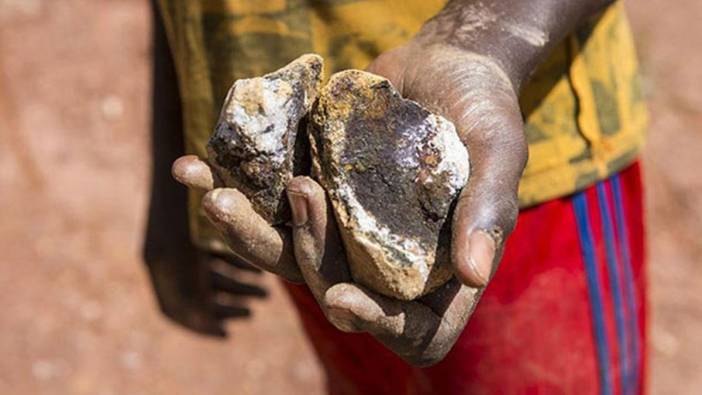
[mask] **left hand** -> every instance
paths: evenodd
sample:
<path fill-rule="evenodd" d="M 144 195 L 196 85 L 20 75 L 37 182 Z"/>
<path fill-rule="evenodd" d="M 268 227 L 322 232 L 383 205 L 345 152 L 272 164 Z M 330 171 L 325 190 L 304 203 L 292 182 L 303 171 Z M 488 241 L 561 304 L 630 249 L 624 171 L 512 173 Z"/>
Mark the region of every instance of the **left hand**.
<path fill-rule="evenodd" d="M 198 333 L 222 337 L 226 336 L 225 322 L 230 319 L 239 319 L 251 316 L 250 303 L 252 299 L 266 298 L 267 292 L 263 285 L 260 270 L 231 258 L 200 251 L 186 240 L 177 245 L 164 248 L 161 252 L 149 254 L 146 259 L 154 289 L 160 308 L 165 315 L 179 324 Z"/>

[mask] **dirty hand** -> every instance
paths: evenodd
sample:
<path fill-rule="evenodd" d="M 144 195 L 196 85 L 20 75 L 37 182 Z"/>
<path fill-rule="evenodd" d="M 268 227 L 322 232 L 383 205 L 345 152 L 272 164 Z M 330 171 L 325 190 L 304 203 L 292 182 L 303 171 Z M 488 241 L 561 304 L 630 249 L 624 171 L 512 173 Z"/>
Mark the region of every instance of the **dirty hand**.
<path fill-rule="evenodd" d="M 501 257 L 506 240 L 514 228 L 518 213 L 518 184 L 527 160 L 527 145 L 518 98 L 518 93 L 533 71 L 568 34 L 610 4 L 612 0 L 595 0 L 508 2 L 497 0 L 450 0 L 442 11 L 426 23 L 415 37 L 403 46 L 380 55 L 367 70 L 388 78 L 403 96 L 416 101 L 453 122 L 470 155 L 471 175 L 459 198 L 453 215 L 451 260 L 457 280 L 416 302 L 405 303 L 392 301 L 342 283 L 326 290 L 322 299 L 329 319 L 342 329 L 368 331 L 409 361 L 420 364 L 431 363 L 448 351 L 462 331 L 481 293 L 494 274 Z M 299 264 L 309 284 L 308 273 L 296 239 L 296 252 Z M 318 272 L 324 272 L 324 259 L 317 258 Z M 319 246 L 322 256 L 330 254 Z M 299 235 L 304 227 L 295 229 Z"/>
<path fill-rule="evenodd" d="M 423 366 L 439 362 L 452 347 L 465 325 L 499 258 L 504 240 L 513 228 L 518 210 L 516 196 L 517 184 L 526 160 L 526 145 L 515 90 L 500 68 L 487 58 L 446 46 L 420 44 L 415 40 L 406 46 L 384 54 L 368 70 L 389 78 L 401 93 L 453 121 L 471 156 L 471 178 L 459 199 L 453 221 L 452 259 L 457 277 L 438 290 L 416 301 L 404 302 L 384 297 L 353 283 L 350 278 L 344 250 L 333 218 L 329 213 L 322 188 L 309 178 L 295 178 L 288 187 L 293 214 L 294 257 L 289 229 L 272 227 L 254 211 L 246 197 L 235 189 L 215 187 L 211 170 L 206 163 L 193 156 L 184 156 L 174 163 L 173 172 L 176 179 L 190 187 L 209 191 L 202 200 L 205 213 L 225 237 L 233 252 L 246 262 L 294 281 L 305 280 L 330 321 L 341 330 L 368 332 L 410 363 Z"/>
<path fill-rule="evenodd" d="M 260 271 L 250 266 L 222 257 L 199 251 L 189 246 L 183 249 L 181 255 L 153 259 L 149 261 L 149 266 L 161 310 L 169 317 L 180 324 L 199 333 L 223 337 L 227 335 L 225 324 L 226 320 L 251 316 L 251 312 L 248 306 L 250 298 L 264 298 L 268 293 L 260 285 Z"/>
<path fill-rule="evenodd" d="M 469 181 L 458 199 L 452 222 L 452 263 L 456 277 L 441 288 L 417 300 L 408 302 L 387 298 L 352 282 L 334 221 L 321 188 L 309 178 L 298 177 L 287 186 L 293 214 L 295 254 L 299 268 L 329 321 L 342 331 L 369 333 L 408 362 L 422 367 L 441 361 L 456 342 L 499 261 L 505 241 L 514 227 L 518 212 L 517 188 L 527 157 L 527 146 L 515 84 L 497 62 L 489 57 L 449 44 L 445 38 L 433 33 L 434 27 L 430 27 L 404 46 L 381 55 L 369 66 L 368 71 L 388 78 L 402 95 L 417 102 L 452 121 L 470 154 L 471 172 Z"/>
<path fill-rule="evenodd" d="M 288 184 L 287 193 L 292 211 L 294 250 L 298 265 L 306 283 L 329 321 L 340 330 L 347 332 L 367 332 L 408 362 L 417 366 L 428 366 L 441 360 L 452 347 L 463 328 L 478 299 L 479 289 L 465 286 L 455 279 L 423 298 L 412 301 L 400 301 L 375 293 L 352 281 L 337 225 L 324 191 L 317 183 L 308 177 L 296 177 Z"/>
<path fill-rule="evenodd" d="M 471 170 L 470 178 L 460 197 L 453 217 L 452 260 L 456 276 L 466 285 L 481 287 L 486 285 L 494 273 L 506 240 L 514 227 L 518 212 L 517 189 L 527 158 L 527 144 L 518 99 L 519 91 L 534 70 L 565 37 L 613 2 L 609 0 L 594 0 L 507 2 L 496 0 L 450 0 L 441 12 L 427 22 L 416 36 L 405 45 L 383 54 L 372 63 L 367 70 L 388 78 L 405 98 L 412 99 L 452 121 L 470 154 Z"/>
<path fill-rule="evenodd" d="M 186 155 L 173 162 L 172 173 L 175 179 L 190 188 L 207 192 L 202 200 L 202 206 L 206 215 L 224 238 L 233 254 L 242 261 L 261 269 L 278 275 L 292 282 L 302 282 L 303 280 L 294 258 L 290 229 L 284 226 L 273 227 L 255 211 L 247 197 L 234 188 L 219 187 L 208 164 L 194 155 Z"/>
<path fill-rule="evenodd" d="M 518 211 L 517 193 L 518 185 L 527 157 L 527 146 L 518 99 L 519 91 L 534 70 L 565 37 L 614 1 L 610 0 L 593 0 L 505 2 L 498 0 L 449 0 L 443 10 L 425 24 L 417 35 L 404 46 L 383 54 L 370 65 L 370 71 L 390 79 L 403 96 L 414 100 L 452 121 L 470 154 L 471 170 L 470 178 L 460 197 L 453 219 L 452 260 L 457 277 L 466 285 L 485 286 L 496 269 L 505 241 L 514 227 Z"/>

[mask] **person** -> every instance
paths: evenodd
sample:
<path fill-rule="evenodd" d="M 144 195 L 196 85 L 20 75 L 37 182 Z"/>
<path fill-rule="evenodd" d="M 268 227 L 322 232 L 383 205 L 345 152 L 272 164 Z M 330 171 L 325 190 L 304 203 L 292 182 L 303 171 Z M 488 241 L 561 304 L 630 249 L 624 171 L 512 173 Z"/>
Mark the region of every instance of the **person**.
<path fill-rule="evenodd" d="M 622 3 L 602 0 L 508 2 L 493 0 L 373 0 L 222 0 L 196 1 L 160 0 L 159 5 L 177 74 L 187 154 L 172 165 L 175 178 L 190 187 L 190 229 L 193 242 L 200 250 L 229 255 L 302 284 L 285 283 L 309 337 L 326 371 L 328 392 L 337 394 L 394 393 L 458 394 L 467 393 L 642 393 L 645 389 L 646 353 L 646 288 L 644 274 L 644 234 L 641 177 L 637 157 L 643 142 L 647 118 L 639 82 L 634 47 Z M 234 80 L 274 71 L 306 51 L 324 55 L 327 73 L 358 67 L 388 78 L 403 95 L 452 120 L 471 156 L 471 178 L 458 199 L 452 222 L 451 262 L 456 277 L 444 287 L 416 301 L 404 302 L 380 296 L 354 283 L 347 273 L 342 245 L 323 190 L 309 176 L 292 179 L 287 190 L 293 217 L 291 226 L 262 227 L 246 198 L 235 189 L 214 188 L 204 149 L 221 103 Z"/>

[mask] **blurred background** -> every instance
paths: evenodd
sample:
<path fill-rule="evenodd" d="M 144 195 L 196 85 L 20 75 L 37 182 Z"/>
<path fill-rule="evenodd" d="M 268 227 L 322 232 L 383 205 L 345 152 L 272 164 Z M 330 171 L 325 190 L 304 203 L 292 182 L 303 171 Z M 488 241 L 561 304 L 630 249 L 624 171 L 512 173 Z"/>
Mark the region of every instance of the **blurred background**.
<path fill-rule="evenodd" d="M 323 376 L 283 290 L 270 275 L 264 281 L 271 293 L 267 300 L 253 302 L 253 318 L 229 323 L 230 337 L 224 341 L 197 335 L 171 323 L 159 313 L 141 256 L 150 190 L 151 14 L 146 0 L 0 0 L 0 299 L 3 309 L 0 315 L 0 394 L 228 394 L 321 393 Z M 702 4 L 699 0 L 640 0 L 627 3 L 635 32 L 652 119 L 648 144 L 643 157 L 646 184 L 649 233 L 649 280 L 651 288 L 650 388 L 654 394 L 702 394 L 702 264 L 702 170 L 700 159 L 702 146 Z"/>

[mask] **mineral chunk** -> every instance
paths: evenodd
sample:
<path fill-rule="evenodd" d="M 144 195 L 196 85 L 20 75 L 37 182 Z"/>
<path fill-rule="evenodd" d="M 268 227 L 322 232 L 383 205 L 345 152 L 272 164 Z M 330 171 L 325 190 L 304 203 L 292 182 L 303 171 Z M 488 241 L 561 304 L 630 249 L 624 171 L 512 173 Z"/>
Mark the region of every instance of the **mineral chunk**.
<path fill-rule="evenodd" d="M 335 74 L 323 89 L 310 117 L 310 137 L 314 174 L 329 194 L 346 249 L 352 275 L 355 281 L 383 294 L 403 300 L 411 300 L 429 292 L 447 281 L 451 276 L 449 261 L 450 226 L 449 215 L 455 198 L 467 181 L 469 172 L 468 154 L 451 122 L 426 110 L 414 101 L 403 99 L 386 79 L 366 72 L 351 70 Z"/>
<path fill-rule="evenodd" d="M 283 68 L 262 77 L 237 80 L 228 93 L 216 128 L 208 143 L 208 159 L 221 183 L 239 190 L 250 200 L 254 209 L 271 224 L 279 224 L 288 221 L 290 214 L 284 194 L 287 183 L 293 176 L 308 170 L 309 149 L 306 145 L 307 139 L 297 137 L 299 128 L 304 129 L 305 118 L 317 97 L 322 77 L 323 59 L 317 55 L 304 55 Z"/>

